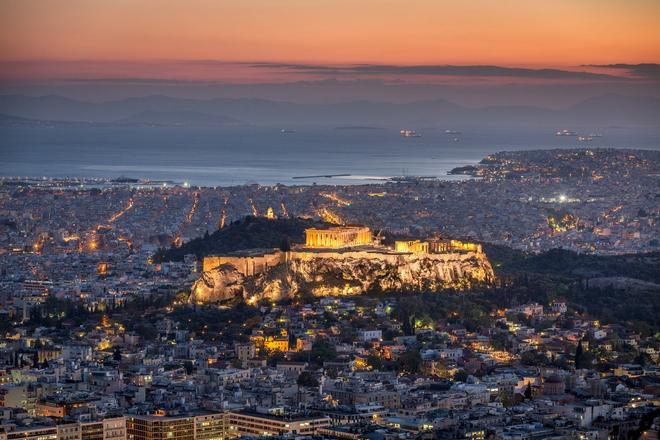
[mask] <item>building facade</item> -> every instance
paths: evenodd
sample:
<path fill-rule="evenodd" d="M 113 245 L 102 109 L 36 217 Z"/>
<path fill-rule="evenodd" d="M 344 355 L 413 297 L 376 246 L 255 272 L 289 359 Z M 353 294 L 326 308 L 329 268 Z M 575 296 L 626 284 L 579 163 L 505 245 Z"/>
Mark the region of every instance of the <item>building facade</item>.
<path fill-rule="evenodd" d="M 269 436 L 298 435 L 313 435 L 317 434 L 319 429 L 330 426 L 331 421 L 329 417 L 324 416 L 308 417 L 299 417 L 287 418 L 253 412 L 242 411 L 229 413 L 229 425 L 238 435 L 254 437 Z"/>

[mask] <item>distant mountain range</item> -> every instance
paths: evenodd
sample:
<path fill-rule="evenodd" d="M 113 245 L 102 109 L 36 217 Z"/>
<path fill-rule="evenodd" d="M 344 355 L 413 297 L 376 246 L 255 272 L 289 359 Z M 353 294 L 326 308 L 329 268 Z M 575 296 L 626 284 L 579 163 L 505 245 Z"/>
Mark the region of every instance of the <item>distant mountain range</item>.
<path fill-rule="evenodd" d="M 213 115 L 196 112 L 167 112 L 146 111 L 112 122 L 100 122 L 93 120 L 82 121 L 76 120 L 52 120 L 28 118 L 5 114 L 0 114 L 0 127 L 59 127 L 66 126 L 70 127 L 83 126 L 148 126 L 152 127 L 171 126 L 210 127 L 246 125 L 246 123 L 240 120 L 220 115 Z"/>
<path fill-rule="evenodd" d="M 237 119 L 221 115 L 210 114 L 191 111 L 155 111 L 147 110 L 120 120 L 116 122 L 117 124 L 160 126 L 158 125 L 175 126 L 215 126 L 242 125 L 246 123 Z"/>
<path fill-rule="evenodd" d="M 432 126 L 448 126 L 484 124 L 569 126 L 594 125 L 660 126 L 660 99 L 650 97 L 628 96 L 609 94 L 588 99 L 568 108 L 558 110 L 526 106 L 506 106 L 469 108 L 444 100 L 419 101 L 403 104 L 369 101 L 354 101 L 335 104 L 303 104 L 271 100 L 218 98 L 205 100 L 177 98 L 157 95 L 102 102 L 86 102 L 55 95 L 42 96 L 0 95 L 0 112 L 6 118 L 24 118 L 42 121 L 77 122 L 110 124 L 219 126 L 243 124 L 280 124 L 288 126 L 292 124 L 379 125 L 404 126 L 408 124 Z"/>

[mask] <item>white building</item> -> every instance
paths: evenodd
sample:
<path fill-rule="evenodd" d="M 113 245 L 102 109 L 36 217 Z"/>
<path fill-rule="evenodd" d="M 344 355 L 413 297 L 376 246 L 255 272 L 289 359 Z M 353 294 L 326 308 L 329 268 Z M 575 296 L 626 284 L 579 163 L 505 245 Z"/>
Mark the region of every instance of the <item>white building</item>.
<path fill-rule="evenodd" d="M 359 340 L 367 342 L 373 340 L 381 340 L 382 338 L 382 331 L 380 330 L 360 330 L 358 333 Z"/>

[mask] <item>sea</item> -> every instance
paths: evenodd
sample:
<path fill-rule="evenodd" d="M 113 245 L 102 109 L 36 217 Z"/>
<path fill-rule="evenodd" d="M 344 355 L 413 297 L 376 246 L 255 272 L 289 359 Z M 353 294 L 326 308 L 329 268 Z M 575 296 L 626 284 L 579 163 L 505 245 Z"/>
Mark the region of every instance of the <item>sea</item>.
<path fill-rule="evenodd" d="M 603 137 L 596 137 L 590 142 L 580 142 L 573 136 L 555 136 L 555 130 L 544 127 L 469 127 L 460 129 L 461 134 L 446 134 L 444 128 L 414 128 L 422 137 L 401 137 L 398 128 L 309 126 L 295 127 L 255 126 L 225 127 L 188 127 L 55 126 L 51 127 L 0 127 L 0 177 L 46 177 L 111 178 L 124 177 L 181 183 L 200 186 L 229 186 L 249 184 L 335 184 L 339 185 L 377 183 L 394 176 L 426 176 L 449 180 L 466 178 L 447 174 L 452 168 L 476 163 L 489 154 L 502 151 L 560 148 L 609 148 L 660 149 L 660 128 L 643 129 L 615 127 L 597 129 Z M 596 129 L 568 127 L 583 135 L 593 133 Z M 341 175 L 334 177 L 314 176 Z"/>

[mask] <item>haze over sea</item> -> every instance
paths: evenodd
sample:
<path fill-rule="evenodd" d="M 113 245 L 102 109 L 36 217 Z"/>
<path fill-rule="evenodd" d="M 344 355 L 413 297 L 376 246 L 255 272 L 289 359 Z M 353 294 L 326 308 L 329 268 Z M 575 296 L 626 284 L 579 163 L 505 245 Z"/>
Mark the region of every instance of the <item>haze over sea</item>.
<path fill-rule="evenodd" d="M 49 128 L 0 127 L 0 176 L 90 177 L 107 178 L 126 177 L 183 182 L 203 186 L 224 186 L 254 183 L 265 184 L 352 184 L 375 183 L 380 179 L 403 175 L 435 176 L 444 179 L 460 179 L 462 176 L 448 176 L 447 172 L 455 167 L 478 162 L 486 155 L 505 150 L 525 150 L 555 148 L 623 148 L 660 149 L 660 133 L 659 129 L 567 127 L 585 135 L 596 132 L 604 134 L 590 142 L 579 142 L 576 137 L 558 137 L 548 128 L 450 127 L 439 128 L 411 127 L 423 136 L 418 138 L 403 138 L 395 128 L 345 128 L 309 126 L 298 127 L 248 126 L 215 128 L 205 127 L 122 127 L 118 126 L 56 127 Z M 332 178 L 294 179 L 293 176 L 325 175 L 330 174 L 350 174 L 350 176 Z M 462 130 L 462 135 L 445 134 L 445 128 Z M 281 128 L 292 129 L 296 133 L 280 133 Z"/>

